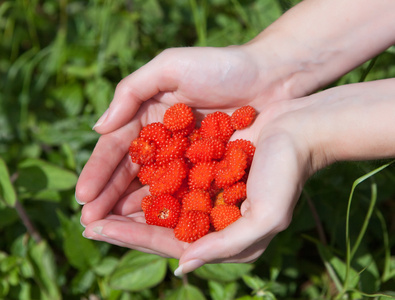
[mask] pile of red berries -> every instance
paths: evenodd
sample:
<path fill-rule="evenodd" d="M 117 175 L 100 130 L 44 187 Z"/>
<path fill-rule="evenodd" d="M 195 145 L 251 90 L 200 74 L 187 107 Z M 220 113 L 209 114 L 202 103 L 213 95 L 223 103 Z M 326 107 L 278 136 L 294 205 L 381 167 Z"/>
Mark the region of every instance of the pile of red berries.
<path fill-rule="evenodd" d="M 191 108 L 184 103 L 178 103 L 166 110 L 163 121 L 149 124 L 142 128 L 138 137 L 130 143 L 129 153 L 133 162 L 141 165 L 138 177 L 142 184 L 149 185 L 150 194 L 142 199 L 141 207 L 145 214 L 147 224 L 174 228 L 175 237 L 181 241 L 192 242 L 207 234 L 210 230 L 219 231 L 235 221 L 241 216 L 239 207 L 246 197 L 246 181 L 255 150 L 255 146 L 249 141 L 241 139 L 229 141 L 234 131 L 248 127 L 254 120 L 256 113 L 252 106 L 244 106 L 234 111 L 231 116 L 219 111 L 209 114 L 203 119 L 199 128 L 196 125 L 196 118 Z"/>

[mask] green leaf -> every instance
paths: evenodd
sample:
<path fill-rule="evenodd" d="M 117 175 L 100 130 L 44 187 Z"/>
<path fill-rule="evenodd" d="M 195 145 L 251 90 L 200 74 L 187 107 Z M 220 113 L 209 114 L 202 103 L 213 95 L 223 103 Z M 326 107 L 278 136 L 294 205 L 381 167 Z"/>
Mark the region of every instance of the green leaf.
<path fill-rule="evenodd" d="M 166 298 L 168 300 L 204 300 L 206 299 L 202 292 L 196 287 L 189 284 L 186 284 L 177 289 Z"/>
<path fill-rule="evenodd" d="M 92 240 L 87 239 L 82 236 L 83 227 L 81 226 L 78 218 L 69 219 L 65 216 L 62 213 L 58 212 L 58 216 L 61 223 L 64 235 L 63 245 L 63 249 L 66 256 L 70 264 L 79 270 L 87 270 L 88 268 L 95 267 L 99 262 L 102 256 Z"/>
<path fill-rule="evenodd" d="M 236 282 L 225 283 L 221 283 L 214 281 L 210 281 L 208 282 L 210 294 L 212 300 L 230 300 L 234 299 L 235 296 L 237 291 L 237 286 L 238 286 Z"/>
<path fill-rule="evenodd" d="M 4 200 L 6 204 L 13 207 L 15 205 L 16 199 L 16 194 L 9 175 L 8 169 L 3 159 L 0 158 L 0 198 Z"/>
<path fill-rule="evenodd" d="M 355 259 L 355 263 L 361 269 L 360 274 L 360 282 L 361 290 L 368 293 L 373 293 L 379 290 L 380 286 L 380 274 L 377 266 L 375 261 L 373 257 L 370 253 L 366 253 L 359 256 Z"/>
<path fill-rule="evenodd" d="M 8 294 L 10 287 L 9 288 L 9 283 L 5 280 L 0 280 L 0 299 L 6 299 L 7 294 Z"/>
<path fill-rule="evenodd" d="M 100 263 L 95 266 L 94 267 L 94 272 L 100 276 L 106 276 L 112 273 L 116 267 L 119 261 L 119 259 L 114 257 L 108 256 L 106 257 L 104 257 Z"/>
<path fill-rule="evenodd" d="M 7 228 L 5 227 L 9 226 L 18 220 L 19 220 L 18 214 L 17 213 L 15 209 L 10 207 L 4 206 L 7 204 L 1 203 L 0 204 L 0 229 Z"/>
<path fill-rule="evenodd" d="M 83 106 L 83 91 L 81 85 L 73 82 L 54 88 L 53 93 L 58 102 L 63 106 L 65 112 L 70 116 L 74 116 L 79 114 Z"/>
<path fill-rule="evenodd" d="M 74 187 L 77 181 L 77 176 L 75 173 L 40 159 L 29 158 L 20 163 L 18 167 L 18 173 L 19 175 L 16 183 L 21 190 L 21 192 L 26 192 L 35 193 L 44 190 L 52 190 L 61 191 L 70 189 Z"/>
<path fill-rule="evenodd" d="M 88 82 L 86 87 L 85 92 L 90 102 L 94 108 L 96 114 L 99 115 L 103 113 L 107 109 L 110 102 L 113 97 L 114 92 L 114 88 L 112 87 L 111 83 L 103 78 L 98 78 Z"/>
<path fill-rule="evenodd" d="M 115 289 L 120 289 L 128 291 L 140 291 L 154 286 L 160 283 L 165 278 L 167 267 L 167 260 L 156 255 L 143 253 L 133 250 L 125 254 L 114 271 L 110 276 L 109 281 L 110 286 Z"/>
<path fill-rule="evenodd" d="M 237 280 L 247 273 L 252 270 L 253 266 L 252 264 L 209 264 L 205 265 L 194 271 L 196 275 L 204 279 L 226 282 Z"/>
<path fill-rule="evenodd" d="M 29 250 L 29 258 L 33 267 L 34 273 L 34 279 L 40 288 L 40 292 L 42 293 L 42 300 L 48 300 L 61 299 L 61 295 L 57 283 L 57 270 L 54 255 L 51 249 L 48 245 L 46 241 L 42 241 L 38 243 L 31 243 L 31 246 Z"/>
<path fill-rule="evenodd" d="M 254 276 L 244 275 L 242 278 L 245 284 L 250 288 L 255 291 L 258 290 L 265 288 L 266 284 L 262 279 L 257 276 Z"/>
<path fill-rule="evenodd" d="M 355 287 L 358 283 L 360 278 L 358 273 L 354 269 L 350 267 L 348 268 L 347 264 L 334 255 L 329 249 L 321 244 L 317 244 L 320 255 L 324 262 L 327 267 L 328 271 L 336 284 L 336 280 L 340 279 L 340 282 L 337 282 L 337 286 L 339 289 L 339 284 L 343 285 L 343 289 L 350 289 Z M 348 283 L 345 282 L 347 273 L 349 277 Z M 332 273 L 334 270 L 337 274 Z M 344 286 L 345 283 L 348 286 Z"/>

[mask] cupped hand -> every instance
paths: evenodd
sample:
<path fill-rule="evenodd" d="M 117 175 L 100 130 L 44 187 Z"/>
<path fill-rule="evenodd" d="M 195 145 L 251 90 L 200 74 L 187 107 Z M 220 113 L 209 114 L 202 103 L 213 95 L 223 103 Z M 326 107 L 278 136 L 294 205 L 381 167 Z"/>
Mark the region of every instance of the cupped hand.
<path fill-rule="evenodd" d="M 97 132 L 102 134 L 91 156 L 80 175 L 76 188 L 76 198 L 79 203 L 86 204 L 83 209 L 81 223 L 86 224 L 105 217 L 117 203 L 135 178 L 139 168 L 130 162 L 127 152 L 130 141 L 137 137 L 143 125 L 157 121 L 162 121 L 165 110 L 177 102 L 182 102 L 193 108 L 196 114 L 202 118 L 209 113 L 219 110 L 230 113 L 241 106 L 249 104 L 259 112 L 265 110 L 269 103 L 291 97 L 289 87 L 285 83 L 284 68 L 277 69 L 272 59 L 268 59 L 262 68 L 262 60 L 253 55 L 248 46 L 234 46 L 223 48 L 176 48 L 166 50 L 144 66 L 121 81 L 118 85 L 109 108 L 94 127 Z M 266 57 L 271 57 L 269 49 Z"/>
<path fill-rule="evenodd" d="M 84 233 L 86 237 L 166 257 L 172 257 L 180 259 L 180 269 L 176 272 L 183 273 L 191 271 L 206 263 L 221 262 L 251 262 L 260 256 L 276 233 L 286 228 L 291 220 L 293 208 L 300 194 L 304 181 L 310 174 L 308 149 L 301 135 L 295 133 L 295 119 L 286 116 L 306 105 L 306 100 L 298 101 L 279 101 L 267 106 L 266 110 L 260 113 L 251 127 L 240 131 L 236 131 L 231 140 L 241 138 L 252 141 L 257 147 L 247 183 L 247 198 L 241 207 L 242 217 L 237 221 L 220 232 L 213 232 L 190 244 L 177 240 L 172 229 L 145 224 L 144 216 L 141 210 L 141 199 L 149 193 L 146 186 L 142 187 L 134 178 L 133 165 L 125 158 L 125 163 L 129 169 L 128 175 L 122 175 L 129 178 L 127 190 L 121 195 L 117 195 L 114 202 L 109 196 L 99 197 L 91 203 L 86 204 L 83 210 L 83 217 L 87 217 L 87 211 L 91 212 L 104 202 L 112 211 L 87 225 Z M 136 166 L 134 172 L 138 172 Z"/>

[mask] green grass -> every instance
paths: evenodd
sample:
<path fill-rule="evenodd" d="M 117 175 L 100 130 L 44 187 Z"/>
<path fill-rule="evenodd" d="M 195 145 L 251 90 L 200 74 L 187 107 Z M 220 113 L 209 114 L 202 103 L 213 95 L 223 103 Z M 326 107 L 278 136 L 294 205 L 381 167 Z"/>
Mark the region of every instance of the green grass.
<path fill-rule="evenodd" d="M 395 296 L 394 215 L 395 180 L 394 165 L 387 162 L 339 163 L 319 172 L 309 180 L 295 210 L 293 222 L 288 229 L 275 237 L 264 255 L 254 264 L 207 265 L 180 279 L 171 275 L 177 265 L 176 261 L 85 239 L 81 235 L 80 208 L 74 199 L 74 188 L 78 175 L 89 157 L 99 136 L 90 129 L 108 105 L 118 81 L 168 47 L 187 46 L 223 46 L 246 42 L 279 17 L 281 13 L 299 1 L 267 0 L 246 1 L 234 0 L 171 0 L 101 1 L 64 0 L 0 1 L 0 299 L 87 299 L 94 296 L 104 299 L 214 299 L 387 299 L 383 294 Z M 391 77 L 395 76 L 395 52 L 393 47 L 341 78 L 334 85 Z"/>

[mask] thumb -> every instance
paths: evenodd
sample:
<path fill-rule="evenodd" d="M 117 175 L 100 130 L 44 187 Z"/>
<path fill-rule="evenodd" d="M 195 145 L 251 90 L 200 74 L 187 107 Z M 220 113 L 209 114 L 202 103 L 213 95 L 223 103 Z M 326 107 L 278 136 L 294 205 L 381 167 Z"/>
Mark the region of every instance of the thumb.
<path fill-rule="evenodd" d="M 176 68 L 174 67 L 172 55 L 165 55 L 162 53 L 145 65 L 120 81 L 116 87 L 113 99 L 109 107 L 99 119 L 93 127 L 94 130 L 101 134 L 105 134 L 113 131 L 128 123 L 136 114 L 142 103 L 152 98 L 161 92 L 175 91 L 178 84 Z"/>
<path fill-rule="evenodd" d="M 304 179 L 300 156 L 285 135 L 259 140 L 247 184 L 247 197 L 241 208 L 242 216 L 237 221 L 220 231 L 211 233 L 198 240 L 189 246 L 182 255 L 179 262 L 179 267 L 174 274 L 178 275 L 189 272 L 207 263 L 230 262 L 236 262 L 240 263 L 251 262 L 258 258 L 266 249 L 272 238 L 279 232 L 287 228 L 292 218 L 293 209 L 301 191 L 302 183 Z"/>

